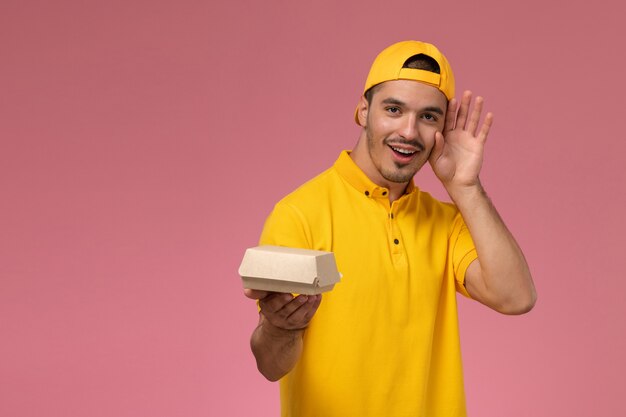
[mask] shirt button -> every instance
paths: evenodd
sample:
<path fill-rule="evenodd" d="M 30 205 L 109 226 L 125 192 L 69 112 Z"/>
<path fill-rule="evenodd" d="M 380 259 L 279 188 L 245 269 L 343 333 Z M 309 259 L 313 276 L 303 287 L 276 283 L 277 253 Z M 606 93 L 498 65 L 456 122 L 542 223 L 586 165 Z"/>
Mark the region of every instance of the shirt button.
<path fill-rule="evenodd" d="M 365 195 L 368 196 L 369 196 L 370 192 L 369 194 L 369 191 L 365 191 Z"/>
<path fill-rule="evenodd" d="M 397 246 L 399 244 L 399 240 L 398 239 L 394 239 L 394 242 Z"/>

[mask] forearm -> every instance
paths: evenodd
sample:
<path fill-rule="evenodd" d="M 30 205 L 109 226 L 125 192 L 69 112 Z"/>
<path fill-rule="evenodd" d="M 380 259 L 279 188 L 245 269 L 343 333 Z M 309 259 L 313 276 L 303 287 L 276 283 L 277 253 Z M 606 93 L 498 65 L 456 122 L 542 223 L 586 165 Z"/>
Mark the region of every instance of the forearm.
<path fill-rule="evenodd" d="M 536 294 L 530 271 L 521 249 L 499 215 L 480 183 L 473 186 L 455 188 L 449 187 L 448 192 L 460 211 L 468 228 L 477 250 L 479 264 L 470 266 L 466 274 L 466 287 L 471 295 L 492 308 L 505 314 L 520 314 L 529 311 L 534 305 L 536 298 Z"/>
<path fill-rule="evenodd" d="M 273 326 L 261 313 L 259 324 L 252 334 L 251 341 L 251 348 L 256 360 L 258 369 L 268 380 L 273 381 L 279 380 L 293 368 L 300 357 L 302 350 L 302 337 L 304 330 L 286 330 Z"/>

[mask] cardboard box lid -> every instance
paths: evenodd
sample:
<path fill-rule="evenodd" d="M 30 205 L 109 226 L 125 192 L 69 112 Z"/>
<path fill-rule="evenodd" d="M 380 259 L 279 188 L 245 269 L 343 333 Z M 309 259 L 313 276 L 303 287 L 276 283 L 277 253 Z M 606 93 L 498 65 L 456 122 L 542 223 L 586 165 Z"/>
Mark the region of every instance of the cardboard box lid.
<path fill-rule="evenodd" d="M 239 269 L 239 275 L 243 278 L 247 277 L 306 284 L 324 287 L 339 282 L 341 276 L 337 270 L 333 252 L 264 245 L 247 249 Z"/>

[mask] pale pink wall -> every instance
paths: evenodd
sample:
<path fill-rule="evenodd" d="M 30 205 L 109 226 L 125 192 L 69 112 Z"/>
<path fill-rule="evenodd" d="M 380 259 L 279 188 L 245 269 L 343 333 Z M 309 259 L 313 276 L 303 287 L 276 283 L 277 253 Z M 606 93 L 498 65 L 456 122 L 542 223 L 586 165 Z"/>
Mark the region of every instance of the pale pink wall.
<path fill-rule="evenodd" d="M 512 318 L 497 315 L 478 305 L 461 300 L 461 321 L 469 409 L 472 416 L 617 416 L 623 413 L 625 291 L 623 246 L 626 171 L 624 167 L 624 28 L 619 3 L 505 2 L 495 0 L 471 2 L 359 1 L 111 1 L 107 2 L 3 0 L 0 17 L 0 416 L 277 416 L 278 388 L 257 375 L 247 341 L 256 321 L 256 306 L 242 297 L 236 271 L 244 248 L 255 245 L 265 217 L 277 199 L 333 162 L 340 149 L 352 147 L 358 133 L 351 116 L 371 59 L 382 47 L 401 39 L 423 39 L 440 45 L 455 67 L 459 86 L 483 94 L 495 116 L 482 181 L 525 250 L 539 288 L 539 303 L 530 315 Z M 432 175 L 418 174 L 418 184 L 444 196 Z"/>

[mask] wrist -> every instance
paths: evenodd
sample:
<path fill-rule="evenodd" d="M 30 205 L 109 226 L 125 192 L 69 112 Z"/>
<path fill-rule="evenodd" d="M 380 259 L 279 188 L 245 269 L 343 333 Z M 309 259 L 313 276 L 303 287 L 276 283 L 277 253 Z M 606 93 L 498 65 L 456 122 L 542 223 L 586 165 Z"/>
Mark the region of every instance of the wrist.
<path fill-rule="evenodd" d="M 444 184 L 444 186 L 451 199 L 458 205 L 466 201 L 470 201 L 480 197 L 486 196 L 486 193 L 479 179 L 476 179 L 476 182 L 468 184 Z"/>
<path fill-rule="evenodd" d="M 273 324 L 264 316 L 262 316 L 263 318 L 260 324 L 261 329 L 264 334 L 268 337 L 272 339 L 291 339 L 297 336 L 301 336 L 305 329 L 288 329 L 277 326 Z"/>

